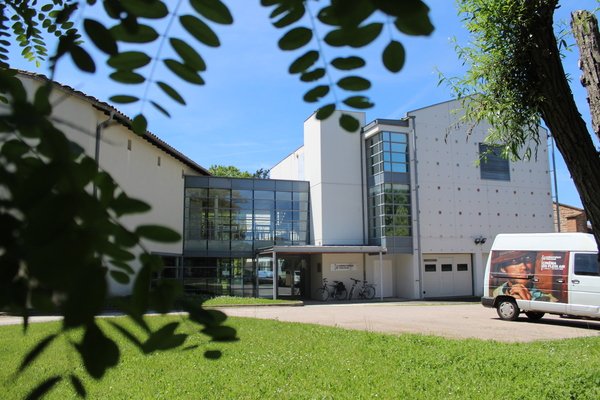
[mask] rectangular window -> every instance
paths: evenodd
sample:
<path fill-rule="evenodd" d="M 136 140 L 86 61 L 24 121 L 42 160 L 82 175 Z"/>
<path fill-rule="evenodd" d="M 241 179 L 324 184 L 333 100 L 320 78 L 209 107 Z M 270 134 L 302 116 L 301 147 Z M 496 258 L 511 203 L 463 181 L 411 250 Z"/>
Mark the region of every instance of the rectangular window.
<path fill-rule="evenodd" d="M 480 169 L 481 179 L 506 181 L 510 181 L 510 165 L 508 159 L 503 158 L 501 154 L 501 146 L 488 145 L 480 143 L 479 146 Z"/>
<path fill-rule="evenodd" d="M 593 253 L 581 253 L 575 254 L 574 265 L 574 271 L 576 275 L 600 276 L 600 265 L 598 259 L 598 255 Z"/>
<path fill-rule="evenodd" d="M 457 271 L 468 271 L 468 264 L 457 264 Z"/>
<path fill-rule="evenodd" d="M 444 272 L 451 272 L 452 270 L 452 264 L 442 264 L 441 267 L 441 271 Z"/>
<path fill-rule="evenodd" d="M 425 272 L 436 272 L 436 265 L 434 264 L 426 264 L 425 267 Z"/>

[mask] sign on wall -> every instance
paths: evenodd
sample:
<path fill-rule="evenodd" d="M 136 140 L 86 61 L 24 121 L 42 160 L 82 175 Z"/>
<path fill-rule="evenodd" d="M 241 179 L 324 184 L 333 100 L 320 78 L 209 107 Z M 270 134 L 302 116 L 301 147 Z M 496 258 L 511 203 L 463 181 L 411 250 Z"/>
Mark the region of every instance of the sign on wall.
<path fill-rule="evenodd" d="M 331 266 L 331 270 L 332 272 L 353 271 L 357 270 L 357 266 L 356 264 L 344 263 L 336 263 L 329 266 Z"/>

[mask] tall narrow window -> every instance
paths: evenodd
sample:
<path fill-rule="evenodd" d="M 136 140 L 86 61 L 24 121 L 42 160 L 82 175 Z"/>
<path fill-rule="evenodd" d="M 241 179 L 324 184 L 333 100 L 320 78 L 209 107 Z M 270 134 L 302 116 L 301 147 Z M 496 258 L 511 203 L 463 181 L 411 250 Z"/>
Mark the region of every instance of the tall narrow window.
<path fill-rule="evenodd" d="M 480 167 L 481 179 L 493 180 L 510 181 L 510 168 L 509 161 L 501 156 L 501 146 L 488 145 L 480 143 L 479 147 Z"/>

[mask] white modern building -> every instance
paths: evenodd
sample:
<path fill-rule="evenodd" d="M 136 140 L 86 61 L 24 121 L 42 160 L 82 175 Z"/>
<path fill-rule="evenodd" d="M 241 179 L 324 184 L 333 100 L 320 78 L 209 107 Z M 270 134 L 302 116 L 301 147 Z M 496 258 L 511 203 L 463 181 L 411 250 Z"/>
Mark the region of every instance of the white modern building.
<path fill-rule="evenodd" d="M 362 130 L 351 135 L 338 126 L 339 111 L 326 121 L 318 121 L 313 114 L 304 124 L 304 145 L 272 168 L 270 179 L 236 179 L 209 176 L 208 171 L 149 132 L 140 136 L 130 130 L 130 120 L 112 106 L 66 86 L 53 82 L 53 117 L 60 128 L 118 182 L 128 195 L 146 200 L 152 207 L 152 212 L 126 218 L 123 222 L 130 229 L 142 223 L 165 225 L 183 233 L 180 243 L 145 243 L 148 249 L 163 256 L 165 267 L 160 278 L 180 280 L 187 291 L 210 295 L 225 294 L 241 296 L 311 298 L 324 279 L 342 281 L 350 288 L 353 279 L 365 279 L 377 285 L 377 296 L 415 299 L 482 295 L 484 266 L 493 238 L 499 233 L 553 232 L 552 199 L 545 131 L 541 131 L 537 159 L 525 162 L 506 161 L 494 153 L 494 148 L 483 144 L 488 126 L 468 127 L 458 123 L 460 102 L 450 101 L 410 112 L 403 119 L 366 122 L 364 113 L 351 112 L 361 122 Z M 48 79 L 39 75 L 19 73 L 30 93 Z M 125 294 L 130 288 L 112 283 L 113 294 Z M 481 154 L 487 153 L 487 158 L 479 164 Z"/>
<path fill-rule="evenodd" d="M 366 279 L 382 286 L 383 297 L 427 298 L 482 295 L 484 267 L 492 241 L 498 233 L 519 232 L 552 232 L 553 222 L 551 189 L 545 131 L 541 128 L 537 160 L 514 162 L 500 158 L 484 141 L 489 125 L 469 127 L 459 122 L 460 101 L 449 101 L 409 112 L 400 120 L 376 120 L 365 125 L 364 113 L 351 113 L 362 123 L 360 133 L 348 134 L 338 124 L 336 116 L 321 122 L 313 115 L 304 123 L 304 145 L 271 169 L 271 178 L 305 180 L 310 182 L 312 243 L 316 246 L 382 246 L 386 255 L 366 253 L 338 255 L 325 253 L 313 257 L 311 274 L 313 286 L 323 278 L 351 283 L 348 278 Z M 340 271 L 337 264 L 347 265 Z M 484 153 L 487 157 L 479 162 Z"/>

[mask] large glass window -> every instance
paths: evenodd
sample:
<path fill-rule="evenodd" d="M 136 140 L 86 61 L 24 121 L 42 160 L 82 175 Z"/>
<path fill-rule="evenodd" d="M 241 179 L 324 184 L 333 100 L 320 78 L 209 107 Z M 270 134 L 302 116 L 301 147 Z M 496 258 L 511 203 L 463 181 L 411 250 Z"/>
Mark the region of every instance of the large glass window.
<path fill-rule="evenodd" d="M 480 168 L 480 173 L 481 179 L 493 180 L 510 181 L 510 165 L 508 159 L 502 157 L 502 146 L 488 145 L 480 143 L 479 146 Z"/>
<path fill-rule="evenodd" d="M 366 140 L 368 160 L 369 188 L 368 194 L 369 238 L 371 244 L 381 244 L 381 237 L 407 237 L 412 235 L 411 226 L 411 206 L 410 185 L 395 182 L 408 182 L 409 165 L 408 144 L 408 134 L 399 132 L 381 132 Z"/>

